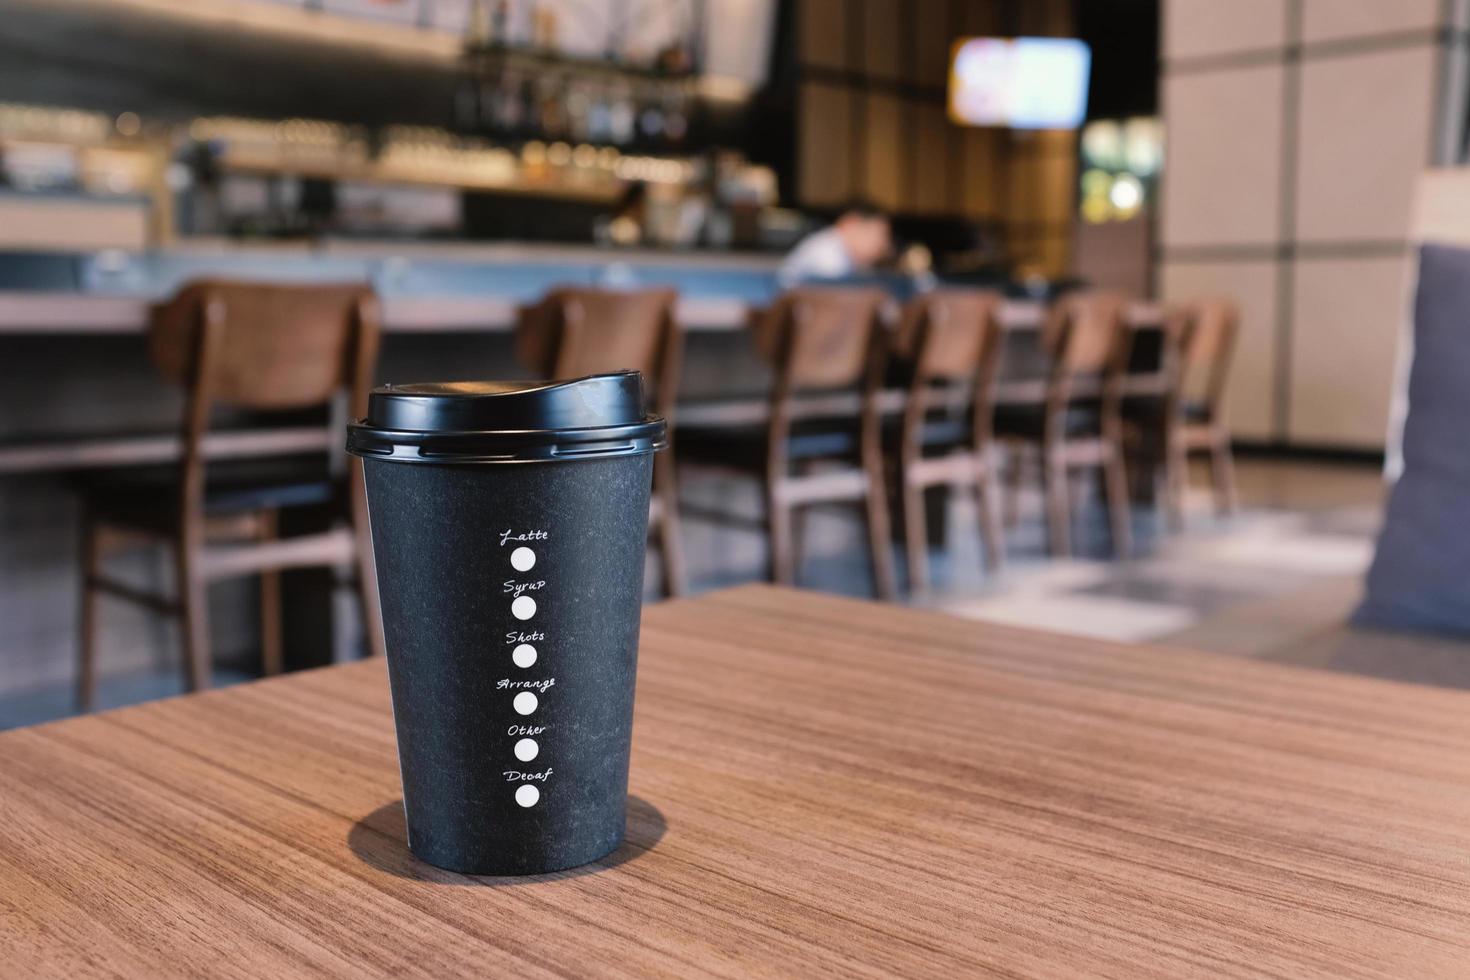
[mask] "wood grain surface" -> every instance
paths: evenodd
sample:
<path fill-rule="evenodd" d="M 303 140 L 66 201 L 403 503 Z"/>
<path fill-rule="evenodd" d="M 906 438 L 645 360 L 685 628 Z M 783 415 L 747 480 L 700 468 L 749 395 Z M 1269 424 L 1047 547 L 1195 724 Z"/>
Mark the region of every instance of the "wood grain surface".
<path fill-rule="evenodd" d="M 420 865 L 406 853 L 385 672 L 380 661 L 335 667 L 0 735 L 0 975 L 17 977 L 716 976 L 1466 976 L 1470 961 L 1470 695 L 1157 648 L 1125 646 L 979 624 L 906 609 L 751 586 L 647 610 L 639 683 L 628 844 L 603 864 L 535 879 L 472 879 Z"/>

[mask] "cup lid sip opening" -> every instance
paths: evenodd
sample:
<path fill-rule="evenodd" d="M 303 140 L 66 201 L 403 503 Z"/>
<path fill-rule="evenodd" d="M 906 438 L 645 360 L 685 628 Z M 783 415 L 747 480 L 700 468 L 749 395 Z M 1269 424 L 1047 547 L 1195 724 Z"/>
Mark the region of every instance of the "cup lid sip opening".
<path fill-rule="evenodd" d="M 665 420 L 645 411 L 641 373 L 625 371 L 562 381 L 474 381 L 382 385 L 371 392 L 366 417 L 348 424 L 347 451 L 362 458 L 425 463 L 486 463 L 634 455 L 661 450 L 667 443 Z"/>

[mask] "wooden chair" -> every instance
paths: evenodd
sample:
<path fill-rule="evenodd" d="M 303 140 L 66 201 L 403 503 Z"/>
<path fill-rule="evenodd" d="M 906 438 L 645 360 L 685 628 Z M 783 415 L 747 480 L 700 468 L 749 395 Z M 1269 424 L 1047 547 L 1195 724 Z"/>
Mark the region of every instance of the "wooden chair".
<path fill-rule="evenodd" d="M 998 515 L 999 495 L 992 450 L 995 381 L 1000 349 L 1000 329 L 996 316 L 1004 298 L 997 292 L 974 290 L 942 290 L 919 297 L 907 306 L 895 343 L 895 352 L 910 360 L 913 372 L 899 430 L 899 469 L 910 589 L 918 595 L 928 591 L 927 543 L 928 536 L 923 493 L 928 487 L 947 484 L 970 487 L 976 496 L 986 564 L 997 571 L 1003 563 L 1004 541 Z M 936 418 L 936 408 L 949 410 Z"/>
<path fill-rule="evenodd" d="M 682 352 L 682 337 L 674 312 L 677 295 L 673 289 L 610 290 L 568 287 L 553 289 L 539 303 L 520 310 L 516 339 L 518 356 L 528 369 L 545 378 L 564 379 L 626 369 L 641 371 L 652 390 L 655 411 L 665 418 L 669 427 L 669 449 L 655 455 L 653 495 L 650 506 L 650 529 L 659 547 L 663 591 L 668 597 L 683 594 L 685 583 L 678 518 L 678 502 L 674 453 L 674 417 Z"/>
<path fill-rule="evenodd" d="M 876 594 L 885 599 L 895 596 L 883 460 L 882 425 L 879 400 L 887 345 L 879 314 L 886 297 L 881 290 L 851 287 L 805 287 L 786 292 L 750 322 L 753 342 L 774 373 L 765 423 L 752 426 L 711 423 L 683 429 L 681 458 L 757 474 L 764 482 L 765 509 L 760 523 L 769 543 L 769 574 L 773 581 L 790 585 L 796 578 L 805 508 L 823 503 L 859 503 L 864 507 Z M 836 416 L 819 404 L 823 399 L 859 389 L 858 412 Z M 698 510 L 713 521 L 742 523 L 736 515 Z"/>
<path fill-rule="evenodd" d="M 1122 409 L 1131 335 L 1125 323 L 1126 297 L 1100 292 L 1067 295 L 1053 304 L 1044 326 L 1043 344 L 1051 359 L 1043 404 L 1036 406 L 1004 406 L 996 412 L 996 432 L 1014 445 L 1029 444 L 1039 450 L 1042 464 L 1049 542 L 1052 553 L 1059 557 L 1071 555 L 1071 514 L 1069 482 L 1075 468 L 1097 468 L 1102 475 L 1115 554 L 1122 559 L 1131 553 L 1130 506 L 1125 468 Z"/>
<path fill-rule="evenodd" d="M 269 412 L 328 408 L 343 393 L 354 416 L 365 413 L 379 342 L 377 301 L 368 285 L 286 286 L 203 280 L 186 286 L 173 300 L 156 309 L 148 338 L 152 359 L 162 375 L 185 388 L 180 464 L 162 472 L 137 471 L 105 474 L 83 486 L 82 567 L 78 701 L 82 711 L 92 708 L 96 683 L 96 598 L 103 592 L 182 620 L 185 686 L 192 691 L 209 686 L 211 657 L 206 592 L 212 580 L 260 574 L 263 671 L 272 675 L 282 670 L 279 570 L 356 563 L 369 649 L 380 654 L 383 646 L 365 498 L 357 460 L 349 458 L 346 482 L 332 479 L 325 458 L 282 465 L 282 461 L 206 465 L 204 445 L 216 408 Z M 108 553 L 141 541 L 170 547 L 175 571 L 175 594 L 160 596 L 103 575 L 102 562 Z M 288 507 L 338 505 L 349 519 L 349 527 L 283 538 L 277 535 L 278 516 Z M 338 439 L 341 418 L 327 423 L 329 441 Z"/>
<path fill-rule="evenodd" d="M 1184 499 L 1188 481 L 1188 455 L 1193 452 L 1209 453 L 1216 508 L 1221 515 L 1233 513 L 1237 506 L 1230 433 L 1225 423 L 1224 409 L 1225 391 L 1239 323 L 1238 306 L 1228 299 L 1206 299 L 1187 304 L 1178 310 L 1178 328 L 1171 332 L 1177 344 L 1173 359 L 1176 375 L 1166 402 L 1164 433 L 1165 464 L 1170 522 L 1176 530 L 1183 526 Z"/>

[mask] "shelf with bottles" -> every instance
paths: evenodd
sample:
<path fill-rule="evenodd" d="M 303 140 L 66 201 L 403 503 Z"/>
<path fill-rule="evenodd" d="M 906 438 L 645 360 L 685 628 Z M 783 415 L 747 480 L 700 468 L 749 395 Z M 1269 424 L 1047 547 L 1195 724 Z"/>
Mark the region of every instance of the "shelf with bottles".
<path fill-rule="evenodd" d="M 690 144 L 699 106 L 698 95 L 700 51 L 705 17 L 703 0 L 641 0 L 605 10 L 600 21 L 586 11 L 545 0 L 474 0 L 464 32 L 461 74 L 452 105 L 452 127 L 457 133 L 490 137 L 500 141 L 561 140 L 649 152 L 684 152 Z M 648 31 L 647 19 L 657 13 L 663 30 Z"/>
<path fill-rule="evenodd" d="M 167 129 L 156 125 L 145 128 L 136 113 L 109 114 L 56 107 L 0 103 L 0 187 L 13 193 L 125 200 L 144 198 L 158 190 L 167 153 Z"/>
<path fill-rule="evenodd" d="M 695 79 L 698 73 L 691 58 L 683 48 L 671 45 L 659 51 L 651 63 L 633 62 L 613 51 L 596 57 L 566 53 L 555 49 L 523 44 L 493 41 L 480 43 L 466 43 L 462 59 L 467 66 L 485 69 L 507 68 L 530 72 L 562 73 L 609 80 L 617 79 L 665 82 Z"/>
<path fill-rule="evenodd" d="M 508 63 L 466 72 L 456 90 L 452 114 L 452 128 L 459 133 L 513 142 L 562 140 L 650 152 L 682 152 L 693 144 L 699 108 L 692 77 L 655 79 L 594 73 L 529 71 Z"/>
<path fill-rule="evenodd" d="M 465 58 L 470 61 L 514 64 L 523 69 L 656 79 L 672 79 L 697 75 L 707 20 L 706 0 L 621 0 L 614 4 L 587 4 L 574 0 L 468 0 L 463 22 L 457 25 Z"/>
<path fill-rule="evenodd" d="M 312 120 L 267 121 L 221 117 L 200 117 L 189 126 L 189 139 L 209 156 L 202 168 L 224 174 L 285 175 L 335 180 L 527 193 L 590 201 L 613 201 L 627 182 L 686 184 L 696 177 L 697 163 L 688 157 L 644 155 L 586 143 L 530 140 L 513 147 L 430 127 L 392 126 L 374 134 L 358 127 Z"/>

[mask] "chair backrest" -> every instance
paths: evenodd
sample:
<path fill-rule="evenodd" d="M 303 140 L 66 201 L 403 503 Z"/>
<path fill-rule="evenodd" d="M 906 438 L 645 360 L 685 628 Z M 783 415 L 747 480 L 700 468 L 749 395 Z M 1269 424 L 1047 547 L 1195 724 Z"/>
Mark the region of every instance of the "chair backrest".
<path fill-rule="evenodd" d="M 204 279 L 186 285 L 170 300 L 155 309 L 149 333 L 150 354 L 160 374 L 183 386 L 205 403 L 254 410 L 302 409 L 327 404 L 342 390 L 351 392 L 353 412 L 364 412 L 378 345 L 378 321 L 375 296 L 367 284 L 285 285 Z"/>
<path fill-rule="evenodd" d="M 348 412 L 356 418 L 365 414 L 379 346 L 379 315 L 375 295 L 366 284 L 282 285 L 205 279 L 187 285 L 171 300 L 155 309 L 149 335 L 150 352 L 157 369 L 166 377 L 185 387 L 187 393 L 182 432 L 180 511 L 198 532 L 205 479 L 203 441 L 216 405 L 255 410 L 286 410 L 330 406 L 340 392 L 348 395 Z M 348 458 L 349 474 L 357 472 L 358 459 Z M 357 480 L 349 476 L 349 487 L 356 493 Z"/>
<path fill-rule="evenodd" d="M 855 287 L 802 287 L 784 293 L 767 315 L 772 325 L 778 395 L 790 396 L 805 390 L 850 388 L 868 376 L 873 356 L 876 330 L 880 329 L 879 313 L 887 295 L 878 289 Z"/>
<path fill-rule="evenodd" d="M 517 330 L 518 353 L 531 371 L 550 378 L 562 379 L 621 370 L 637 370 L 643 373 L 659 411 L 667 417 L 672 409 L 677 392 L 681 339 L 674 311 L 677 293 L 671 289 L 612 290 L 577 287 L 560 287 L 549 292 L 539 303 L 522 310 Z"/>
<path fill-rule="evenodd" d="M 1100 387 L 1106 412 L 1118 408 L 1122 399 L 1121 383 L 1126 372 L 1131 336 L 1126 322 L 1127 296 L 1110 292 L 1082 292 L 1067 295 L 1056 301 L 1048 312 L 1043 341 L 1053 361 L 1046 399 L 1051 411 L 1063 410 L 1080 388 L 1079 382 L 1094 379 Z"/>
<path fill-rule="evenodd" d="M 1049 310 L 1045 331 L 1045 342 L 1056 368 L 1073 376 L 1102 373 L 1115 366 L 1119 358 L 1119 345 L 1128 300 L 1122 294 L 1098 291 L 1069 294 L 1057 300 Z"/>
<path fill-rule="evenodd" d="M 1185 307 L 1183 331 L 1180 337 L 1178 386 L 1183 397 L 1199 402 L 1211 412 L 1216 411 L 1223 397 L 1239 322 L 1238 306 L 1229 299 L 1211 298 L 1194 301 Z"/>
<path fill-rule="evenodd" d="M 919 296 L 907 305 L 895 342 L 895 350 L 911 359 L 914 373 L 904 412 L 903 441 L 906 450 L 917 451 L 924 419 L 931 407 L 936 384 L 963 389 L 959 394 L 967 394 L 975 423 L 974 432 L 977 442 L 988 439 L 994 408 L 994 381 L 1000 353 L 998 313 L 1005 299 L 998 291 L 947 288 Z M 950 407 L 958 406 L 951 396 Z"/>
<path fill-rule="evenodd" d="M 1004 298 L 999 292 L 987 290 L 945 289 L 921 295 L 907 305 L 895 348 L 913 359 L 916 375 L 931 380 L 968 381 L 974 379 L 993 341 L 997 315 Z"/>
<path fill-rule="evenodd" d="M 774 375 L 767 429 L 767 465 L 773 473 L 783 470 L 786 464 L 787 441 L 802 395 L 851 388 L 860 384 L 863 392 L 858 421 L 862 439 L 867 442 L 881 439 L 878 399 L 887 347 L 879 314 L 887 295 L 877 288 L 835 287 L 801 287 L 784 292 L 754 325 L 756 346 L 773 362 Z"/>

